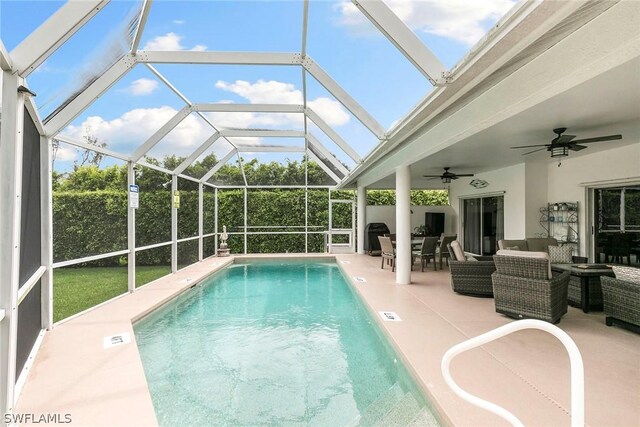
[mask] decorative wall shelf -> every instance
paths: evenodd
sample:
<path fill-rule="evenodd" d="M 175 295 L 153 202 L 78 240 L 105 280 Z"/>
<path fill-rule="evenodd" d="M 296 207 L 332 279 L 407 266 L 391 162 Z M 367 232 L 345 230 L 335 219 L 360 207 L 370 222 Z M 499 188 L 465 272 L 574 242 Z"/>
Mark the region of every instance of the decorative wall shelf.
<path fill-rule="evenodd" d="M 547 236 L 555 238 L 561 246 L 569 244 L 574 245 L 574 255 L 579 255 L 579 206 L 578 202 L 558 202 L 556 203 L 548 203 L 546 207 L 540 208 L 541 217 L 540 218 L 540 224 L 545 229 Z"/>

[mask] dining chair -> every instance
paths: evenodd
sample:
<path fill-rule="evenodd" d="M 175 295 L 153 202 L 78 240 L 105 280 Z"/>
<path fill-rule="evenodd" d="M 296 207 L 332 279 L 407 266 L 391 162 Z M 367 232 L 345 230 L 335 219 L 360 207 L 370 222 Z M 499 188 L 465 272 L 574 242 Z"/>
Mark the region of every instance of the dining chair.
<path fill-rule="evenodd" d="M 390 237 L 378 236 L 381 248 L 381 258 L 382 256 L 381 268 L 384 269 L 384 263 L 386 259 L 387 264 L 391 264 L 393 273 L 395 270 L 395 262 L 396 256 L 394 248 Z"/>
<path fill-rule="evenodd" d="M 434 265 L 434 270 L 437 270 L 436 255 L 436 251 L 438 243 L 439 237 L 435 236 L 436 237 L 425 237 L 422 242 L 420 250 L 413 252 L 412 259 L 412 265 L 416 259 L 420 259 L 421 263 L 421 271 L 424 272 L 425 262 L 428 263 L 432 258 Z"/>
<path fill-rule="evenodd" d="M 444 257 L 448 266 L 449 254 L 447 249 L 447 245 L 457 239 L 457 233 L 452 235 L 446 235 L 442 236 L 439 247 L 438 254 L 440 269 L 442 269 L 442 263 Z"/>

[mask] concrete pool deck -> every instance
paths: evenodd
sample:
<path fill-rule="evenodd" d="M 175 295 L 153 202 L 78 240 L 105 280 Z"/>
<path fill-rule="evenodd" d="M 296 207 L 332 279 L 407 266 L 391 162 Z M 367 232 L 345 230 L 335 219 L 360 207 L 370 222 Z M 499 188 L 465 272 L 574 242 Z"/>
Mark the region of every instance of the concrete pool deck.
<path fill-rule="evenodd" d="M 40 414 L 53 413 L 70 414 L 74 425 L 144 426 L 157 424 L 131 323 L 235 260 L 231 257 L 207 259 L 62 323 L 47 332 L 29 373 L 14 412 Z M 403 322 L 382 322 L 377 314 L 373 315 L 415 375 L 440 413 L 445 423 L 461 426 L 502 426 L 508 423 L 459 399 L 446 385 L 440 371 L 440 362 L 445 351 L 455 344 L 513 321 L 494 312 L 493 299 L 462 296 L 451 292 L 448 270 L 413 272 L 411 285 L 394 285 L 395 276 L 389 268 L 380 270 L 380 258 L 358 255 L 335 255 L 336 260 L 370 311 L 395 311 Z M 511 410 L 525 425 L 546 426 L 570 425 L 569 362 L 563 346 L 552 336 L 540 331 L 527 330 L 519 332 L 459 356 L 452 362 L 452 375 L 464 389 Z M 571 307 L 558 326 L 572 337 L 581 351 L 585 367 L 586 425 L 592 426 L 640 426 L 640 335 L 618 328 L 605 326 L 603 313 L 586 313 Z M 103 337 L 128 332 L 133 343 L 104 349 Z M 246 256 L 237 259 L 269 258 L 274 256 Z M 364 277 L 367 282 L 356 282 L 353 277 Z"/>

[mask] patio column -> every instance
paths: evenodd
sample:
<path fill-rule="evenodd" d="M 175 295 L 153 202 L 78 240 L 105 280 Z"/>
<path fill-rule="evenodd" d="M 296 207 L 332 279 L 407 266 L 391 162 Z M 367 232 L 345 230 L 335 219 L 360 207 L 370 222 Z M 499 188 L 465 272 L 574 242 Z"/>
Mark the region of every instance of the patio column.
<path fill-rule="evenodd" d="M 22 184 L 24 109 L 24 94 L 16 90 L 23 80 L 16 75 L 0 70 L 3 74 L 1 95 L 2 117 L 2 124 L 0 130 L 0 194 L 0 250 L 0 343 L 0 409 L 3 414 L 12 413 L 13 409 L 16 374 L 17 326 L 18 318 L 18 290 L 19 286 Z"/>
<path fill-rule="evenodd" d="M 410 191 L 411 185 L 410 166 L 401 166 L 396 169 L 396 283 L 401 284 L 410 284 L 411 280 L 411 242 Z"/>
<path fill-rule="evenodd" d="M 357 189 L 357 254 L 364 254 L 365 227 L 366 225 L 366 187 L 362 186 L 358 186 Z"/>

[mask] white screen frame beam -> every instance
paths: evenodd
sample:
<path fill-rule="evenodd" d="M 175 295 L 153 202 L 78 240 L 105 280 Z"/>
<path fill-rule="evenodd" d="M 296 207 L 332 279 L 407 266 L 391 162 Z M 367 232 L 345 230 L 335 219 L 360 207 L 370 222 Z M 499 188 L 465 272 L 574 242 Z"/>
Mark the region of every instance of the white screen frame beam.
<path fill-rule="evenodd" d="M 43 124 L 48 136 L 55 136 L 67 125 L 101 96 L 106 91 L 131 70 L 136 64 L 135 58 L 130 53 L 122 58 L 112 66 L 61 110 Z"/>
<path fill-rule="evenodd" d="M 336 168 L 342 172 L 345 176 L 349 174 L 349 170 L 336 158 L 332 154 L 313 134 L 309 133 L 308 132 L 307 137 L 308 143 L 319 151 L 326 156 L 326 157 Z"/>
<path fill-rule="evenodd" d="M 353 160 L 357 163 L 360 163 L 362 159 L 354 149 L 338 134 L 334 131 L 332 127 L 327 124 L 320 116 L 311 109 L 307 107 L 306 112 L 306 116 L 314 123 L 318 126 L 322 132 L 323 132 L 339 147 Z"/>
<path fill-rule="evenodd" d="M 381 124 L 369 114 L 367 110 L 358 103 L 336 81 L 308 56 L 306 56 L 301 65 L 349 111 L 380 140 L 385 139 L 385 130 Z"/>
<path fill-rule="evenodd" d="M 147 51 L 141 50 L 136 53 L 141 63 L 151 63 L 214 64 L 241 65 L 300 65 L 301 61 L 301 57 L 300 53 L 288 52 L 238 52 L 212 51 Z"/>
<path fill-rule="evenodd" d="M 186 169 L 202 154 L 216 141 L 220 138 L 220 133 L 215 131 L 213 135 L 212 135 L 203 143 L 174 170 L 173 173 L 178 175 L 182 173 Z"/>
<path fill-rule="evenodd" d="M 104 7 L 108 4 L 110 0 L 86 0 L 82 1 L 69 1 L 64 4 L 50 17 L 36 29 L 11 51 L 11 57 L 18 72 L 22 77 L 26 77 L 33 71 Z"/>
<path fill-rule="evenodd" d="M 352 2 L 367 18 L 433 85 L 441 83 L 444 78 L 448 75 L 448 71 L 446 67 L 439 59 L 393 11 L 382 0 L 352 0 Z"/>

